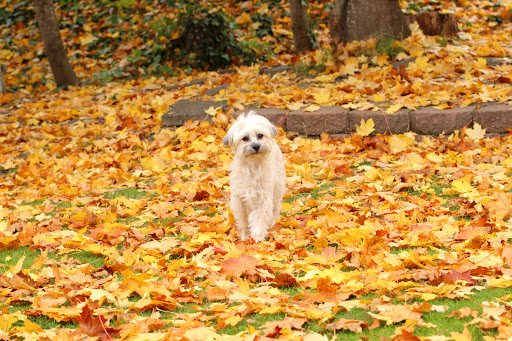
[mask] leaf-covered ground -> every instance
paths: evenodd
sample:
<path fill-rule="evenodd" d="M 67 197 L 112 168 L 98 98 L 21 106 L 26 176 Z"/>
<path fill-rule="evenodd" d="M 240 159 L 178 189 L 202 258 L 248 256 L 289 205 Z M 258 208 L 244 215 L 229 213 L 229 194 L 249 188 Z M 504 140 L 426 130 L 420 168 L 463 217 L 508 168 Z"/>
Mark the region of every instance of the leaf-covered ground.
<path fill-rule="evenodd" d="M 512 1 L 499 1 L 400 1 L 405 14 L 434 10 L 456 14 L 461 33 L 454 37 L 426 37 L 414 27 L 412 36 L 402 41 L 394 41 L 386 36 L 334 46 L 330 44 L 328 19 L 332 1 L 315 1 L 310 3 L 310 11 L 318 46 L 313 52 L 302 56 L 296 54 L 293 47 L 288 1 L 226 1 L 197 2 L 200 8 L 211 6 L 214 12 L 222 9 L 230 19 L 230 29 L 240 45 L 253 55 L 231 59 L 238 66 L 235 73 L 200 72 L 192 69 L 195 52 L 181 59 L 182 49 L 166 50 L 188 33 L 178 24 L 188 2 L 179 1 L 171 3 L 162 1 L 123 1 L 59 2 L 57 8 L 64 42 L 74 68 L 83 84 L 104 84 L 114 79 L 163 78 L 166 84 L 181 85 L 191 80 L 207 79 L 206 88 L 229 84 L 214 100 L 228 100 L 229 104 L 239 109 L 252 105 L 293 109 L 306 108 L 311 111 L 317 110 L 318 105 L 340 105 L 352 109 L 370 109 L 385 108 L 390 114 L 402 108 L 414 109 L 420 106 L 432 105 L 439 108 L 462 107 L 475 103 L 496 102 L 509 102 L 511 95 L 512 48 L 510 41 Z M 14 98 L 24 98 L 55 87 L 43 50 L 30 0 L 11 1 L 3 0 L 0 11 L 2 40 L 0 47 L 0 59 L 8 87 L 18 91 L 0 99 L 0 103 L 10 103 Z M 293 67 L 293 71 L 273 78 L 259 73 L 260 65 L 269 66 L 274 64 L 285 64 Z M 197 90 L 191 88 L 172 99 L 182 98 Z"/>
<path fill-rule="evenodd" d="M 510 65 L 487 65 L 485 57 L 510 55 L 508 8 L 505 3 L 459 1 L 436 4 L 456 8 L 461 21 L 468 20 L 461 38 L 445 43 L 417 32 L 402 44 L 408 57 L 418 57 L 400 76 L 393 73 L 387 57 L 349 54 L 365 46 L 370 51 L 375 42 L 351 43 L 333 66 L 324 61 L 325 69 L 314 77 L 259 75 L 257 67 L 240 67 L 235 74 L 197 73 L 161 79 L 147 78 L 103 85 L 92 83 L 68 90 L 50 91 L 40 81 L 44 64 L 28 63 L 21 69 L 24 49 L 1 56 L 9 86 L 18 85 L 17 92 L 2 97 L 0 122 L 0 336 L 6 339 L 33 340 L 77 339 L 172 340 L 264 340 L 268 338 L 322 340 L 394 339 L 399 340 L 474 340 L 509 339 L 512 334 L 512 233 L 510 219 L 512 207 L 512 137 L 483 138 L 477 126 L 447 137 L 432 138 L 404 135 L 363 137 L 364 132 L 339 140 L 324 136 L 316 141 L 280 131 L 278 141 L 286 158 L 288 189 L 280 219 L 270 232 L 269 240 L 261 243 L 242 242 L 228 208 L 228 168 L 232 155 L 221 143 L 229 122 L 225 113 L 218 113 L 213 124 L 192 122 L 175 130 L 162 129 L 159 118 L 175 101 L 199 95 L 210 87 L 232 83 L 222 94 L 233 106 L 262 105 L 373 105 L 371 101 L 391 100 L 398 105 L 427 103 L 447 105 L 510 99 Z M 302 58 L 306 61 L 321 60 L 327 53 L 320 49 Z M 180 86 L 206 76 L 208 80 L 200 85 Z M 290 52 L 277 54 L 280 61 L 294 59 Z M 40 77 L 34 83 L 22 77 Z"/>
<path fill-rule="evenodd" d="M 437 341 L 471 332 L 479 339 L 489 335 L 507 338 L 512 329 L 509 322 L 512 289 L 512 232 L 509 220 L 512 206 L 511 138 L 480 139 L 472 128 L 449 138 L 417 138 L 411 135 L 380 136 L 314 140 L 281 133 L 278 140 L 287 159 L 288 189 L 280 221 L 271 229 L 269 241 L 259 243 L 241 242 L 228 208 L 228 167 L 232 152 L 221 145 L 228 119 L 219 113 L 215 124 L 191 123 L 175 130 L 161 129 L 155 114 L 170 93 L 151 90 L 152 83 L 145 86 L 107 87 L 95 93 L 82 89 L 57 93 L 35 103 L 26 103 L 10 114 L 20 120 L 1 124 L 1 239 L 2 335 L 30 339 L 91 336 L 106 339 L 118 336 L 128 339 L 204 338 L 199 335 L 210 335 L 214 340 L 235 334 L 235 339 L 322 337 L 357 338 L 360 332 L 369 337 L 380 335 L 426 335 Z M 66 109 L 76 111 L 79 118 L 58 123 Z M 452 322 L 439 327 L 446 318 Z"/>

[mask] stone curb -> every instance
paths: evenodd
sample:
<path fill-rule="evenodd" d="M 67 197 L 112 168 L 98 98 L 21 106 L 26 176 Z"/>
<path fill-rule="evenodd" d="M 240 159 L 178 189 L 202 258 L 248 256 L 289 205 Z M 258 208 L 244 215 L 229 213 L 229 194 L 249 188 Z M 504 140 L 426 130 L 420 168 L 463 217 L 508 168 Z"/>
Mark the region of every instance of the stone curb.
<path fill-rule="evenodd" d="M 273 123 L 281 126 L 285 130 L 308 136 L 318 136 L 324 133 L 335 135 L 348 134 L 355 131 L 362 119 L 367 120 L 372 118 L 375 124 L 374 134 L 399 134 L 409 132 L 413 132 L 419 135 L 429 135 L 450 134 L 465 127 L 471 128 L 476 122 L 489 134 L 506 134 L 508 129 L 512 129 L 512 105 L 493 103 L 485 103 L 462 108 L 444 109 L 436 109 L 432 107 L 424 107 L 417 110 L 402 109 L 393 114 L 387 114 L 383 111 L 366 111 L 350 110 L 339 107 L 323 107 L 313 112 L 306 112 L 302 110 L 289 111 L 284 109 L 262 108 L 249 108 L 266 117 Z M 183 125 L 189 120 L 211 121 L 211 117 L 205 113 L 205 110 L 212 106 L 216 108 L 220 106 L 225 112 L 228 108 L 227 101 L 216 102 L 212 101 L 193 101 L 183 100 L 170 107 L 170 111 L 162 116 L 162 124 L 166 127 L 174 127 Z M 233 117 L 242 112 L 234 112 Z"/>

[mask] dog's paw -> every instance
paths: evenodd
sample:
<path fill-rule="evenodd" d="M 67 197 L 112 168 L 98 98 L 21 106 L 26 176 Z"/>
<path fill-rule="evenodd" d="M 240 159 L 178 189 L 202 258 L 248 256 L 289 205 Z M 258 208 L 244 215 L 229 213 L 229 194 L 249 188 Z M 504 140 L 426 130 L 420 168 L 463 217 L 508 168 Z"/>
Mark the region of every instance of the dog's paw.
<path fill-rule="evenodd" d="M 248 239 L 249 239 L 250 236 L 248 232 L 244 231 L 241 231 L 241 240 L 244 241 Z"/>
<path fill-rule="evenodd" d="M 262 233 L 254 233 L 256 234 L 252 234 L 251 237 L 255 240 L 253 241 L 258 242 L 265 241 L 266 237 L 266 234 Z"/>

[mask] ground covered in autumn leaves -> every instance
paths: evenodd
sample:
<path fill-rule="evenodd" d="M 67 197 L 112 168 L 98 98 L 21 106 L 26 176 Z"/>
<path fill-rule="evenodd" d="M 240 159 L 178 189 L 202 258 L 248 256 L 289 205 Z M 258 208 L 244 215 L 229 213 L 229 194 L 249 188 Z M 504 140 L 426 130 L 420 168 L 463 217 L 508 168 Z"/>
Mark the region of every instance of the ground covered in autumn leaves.
<path fill-rule="evenodd" d="M 0 97 L 0 338 L 25 340 L 86 339 L 161 340 L 251 340 L 280 339 L 330 340 L 387 339 L 404 340 L 506 340 L 512 336 L 512 233 L 510 219 L 512 207 L 512 136 L 485 139 L 477 126 L 443 137 L 424 137 L 412 135 L 366 136 L 356 134 L 342 139 L 307 139 L 282 130 L 277 140 L 286 158 L 288 189 L 279 222 L 271 229 L 268 241 L 260 243 L 242 242 L 227 205 L 229 196 L 228 171 L 232 152 L 221 144 L 229 122 L 227 114 L 216 110 L 213 124 L 193 122 L 174 130 L 162 129 L 160 118 L 177 100 L 200 96 L 210 87 L 231 84 L 214 98 L 241 110 L 250 105 L 295 109 L 303 106 L 344 105 L 351 108 L 371 108 L 385 102 L 389 111 L 429 104 L 443 108 L 491 101 L 510 102 L 510 12 L 509 2 L 459 1 L 431 4 L 436 9 L 455 10 L 463 27 L 460 37 L 449 41 L 416 32 L 397 46 L 403 50 L 394 59 L 375 52 L 376 40 L 350 43 L 337 53 L 320 48 L 299 58 L 284 43 L 291 41 L 285 16 L 274 24 L 275 60 L 296 67 L 292 73 L 273 76 L 258 74 L 259 66 L 241 66 L 233 73 L 183 72 L 168 78 L 148 77 L 117 83 L 96 82 L 93 75 L 109 65 L 127 67 L 125 45 L 108 60 L 96 61 L 86 53 L 91 44 L 104 38 L 95 25 L 64 30 L 82 80 L 86 79 L 82 87 L 53 91 L 48 69 L 39 59 L 43 47 L 23 23 L 1 28 L 6 38 L 0 56 L 8 87 L 17 91 Z M 393 69 L 392 61 L 414 58 L 405 68 Z M 251 23 L 241 16 L 237 20 L 241 26 Z M 502 58 L 499 64 L 488 64 L 490 58 Z M 133 46 L 142 49 L 144 41 L 135 40 Z"/>
<path fill-rule="evenodd" d="M 136 340 L 227 338 L 253 340 L 268 337 L 325 339 L 336 336 L 344 340 L 364 336 L 410 337 L 422 334 L 432 340 L 466 340 L 472 332 L 476 340 L 488 335 L 506 339 L 511 335 L 512 278 L 511 181 L 512 138 L 481 139 L 471 129 L 447 138 L 420 138 L 410 135 L 363 137 L 355 134 L 342 140 L 303 138 L 281 132 L 278 141 L 287 160 L 288 189 L 280 221 L 271 229 L 269 240 L 261 243 L 241 242 L 228 208 L 228 168 L 232 152 L 221 145 L 228 119 L 219 113 L 214 124 L 192 122 L 175 130 L 162 130 L 146 106 L 159 94 L 116 86 L 92 95 L 79 89 L 26 105 L 15 113 L 20 122 L 2 123 L 0 236 L 2 336 L 29 339 L 79 338 L 87 335 L 105 340 L 119 336 Z M 51 115 L 73 105 L 95 108 L 82 118 L 61 123 L 51 122 Z"/>

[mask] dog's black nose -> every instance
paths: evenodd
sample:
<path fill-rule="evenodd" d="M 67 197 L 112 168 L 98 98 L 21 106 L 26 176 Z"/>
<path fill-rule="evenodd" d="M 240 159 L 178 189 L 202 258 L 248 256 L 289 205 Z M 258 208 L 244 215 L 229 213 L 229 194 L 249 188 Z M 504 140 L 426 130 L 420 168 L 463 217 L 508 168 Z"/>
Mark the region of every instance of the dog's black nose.
<path fill-rule="evenodd" d="M 258 152 L 260 149 L 260 145 L 258 144 L 255 144 L 251 145 L 251 146 L 255 152 Z"/>

